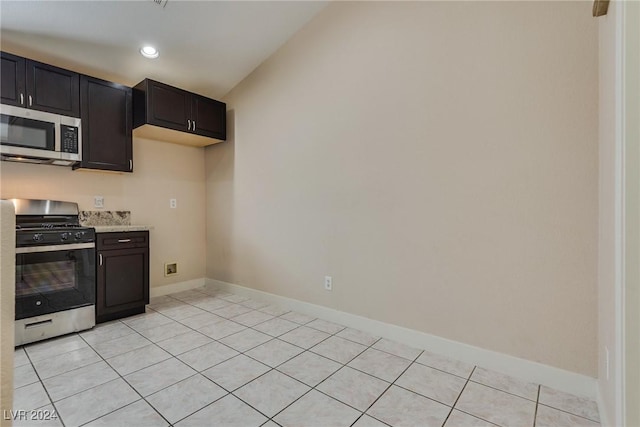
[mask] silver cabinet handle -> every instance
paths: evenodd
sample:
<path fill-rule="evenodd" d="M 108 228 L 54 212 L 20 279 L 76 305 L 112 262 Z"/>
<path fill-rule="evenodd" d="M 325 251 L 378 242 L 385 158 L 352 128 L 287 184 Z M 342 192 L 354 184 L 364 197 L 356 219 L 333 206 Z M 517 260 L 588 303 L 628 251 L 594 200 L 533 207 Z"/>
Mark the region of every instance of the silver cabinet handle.
<path fill-rule="evenodd" d="M 24 94 L 20 93 L 20 104 L 23 105 L 24 105 Z"/>
<path fill-rule="evenodd" d="M 99 255 L 99 265 L 102 266 L 103 264 L 103 257 L 101 253 Z"/>
<path fill-rule="evenodd" d="M 32 106 L 32 97 L 33 96 L 29 95 L 29 106 Z"/>
<path fill-rule="evenodd" d="M 193 124 L 193 131 L 197 130 L 196 129 L 196 122 L 194 119 Z"/>
<path fill-rule="evenodd" d="M 131 239 L 119 239 L 118 242 L 121 243 L 126 243 L 131 242 Z"/>
<path fill-rule="evenodd" d="M 133 167 L 132 166 L 132 159 L 129 160 L 130 171 L 132 171 Z"/>
<path fill-rule="evenodd" d="M 188 129 L 190 132 L 191 128 L 191 121 L 192 120 L 188 119 Z"/>

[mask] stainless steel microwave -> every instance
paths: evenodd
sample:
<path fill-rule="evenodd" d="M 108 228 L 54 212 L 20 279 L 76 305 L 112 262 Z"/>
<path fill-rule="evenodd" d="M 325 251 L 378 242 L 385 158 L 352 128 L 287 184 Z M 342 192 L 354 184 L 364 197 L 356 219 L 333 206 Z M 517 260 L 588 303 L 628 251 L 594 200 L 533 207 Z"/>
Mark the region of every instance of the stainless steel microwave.
<path fill-rule="evenodd" d="M 0 153 L 2 160 L 7 160 L 34 163 L 42 163 L 66 166 L 71 165 L 82 160 L 81 127 L 81 119 L 7 105 L 0 105 Z"/>

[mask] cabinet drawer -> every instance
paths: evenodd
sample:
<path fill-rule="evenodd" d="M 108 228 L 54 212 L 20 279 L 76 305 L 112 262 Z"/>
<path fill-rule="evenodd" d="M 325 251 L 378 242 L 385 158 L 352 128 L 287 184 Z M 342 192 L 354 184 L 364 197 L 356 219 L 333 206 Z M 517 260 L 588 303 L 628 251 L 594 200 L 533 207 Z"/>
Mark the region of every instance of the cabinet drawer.
<path fill-rule="evenodd" d="M 132 248 L 144 248 L 148 246 L 148 231 L 143 231 L 141 232 L 125 232 L 103 233 L 97 234 L 97 241 L 96 246 L 98 251 L 103 250 L 110 250 Z"/>

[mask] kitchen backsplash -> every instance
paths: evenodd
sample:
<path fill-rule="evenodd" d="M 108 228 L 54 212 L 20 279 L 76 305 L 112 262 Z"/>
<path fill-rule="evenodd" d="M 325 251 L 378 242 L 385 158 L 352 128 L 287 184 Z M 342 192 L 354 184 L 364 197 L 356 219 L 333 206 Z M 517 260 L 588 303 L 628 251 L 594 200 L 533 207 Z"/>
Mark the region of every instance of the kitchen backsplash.
<path fill-rule="evenodd" d="M 82 225 L 87 226 L 99 226 L 122 225 L 131 225 L 131 211 L 79 211 L 79 220 Z"/>

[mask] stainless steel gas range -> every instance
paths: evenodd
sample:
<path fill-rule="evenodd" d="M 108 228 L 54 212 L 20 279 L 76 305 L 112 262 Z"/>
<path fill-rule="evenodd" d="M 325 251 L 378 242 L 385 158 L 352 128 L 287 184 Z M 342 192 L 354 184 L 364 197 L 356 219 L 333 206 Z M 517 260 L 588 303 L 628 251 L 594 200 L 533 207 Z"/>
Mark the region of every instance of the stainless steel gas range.
<path fill-rule="evenodd" d="M 80 226 L 78 216 L 79 212 L 77 203 L 47 200 L 12 199 L 16 213 L 16 309 L 15 342 L 16 346 L 64 334 L 91 328 L 95 325 L 95 229 Z"/>

